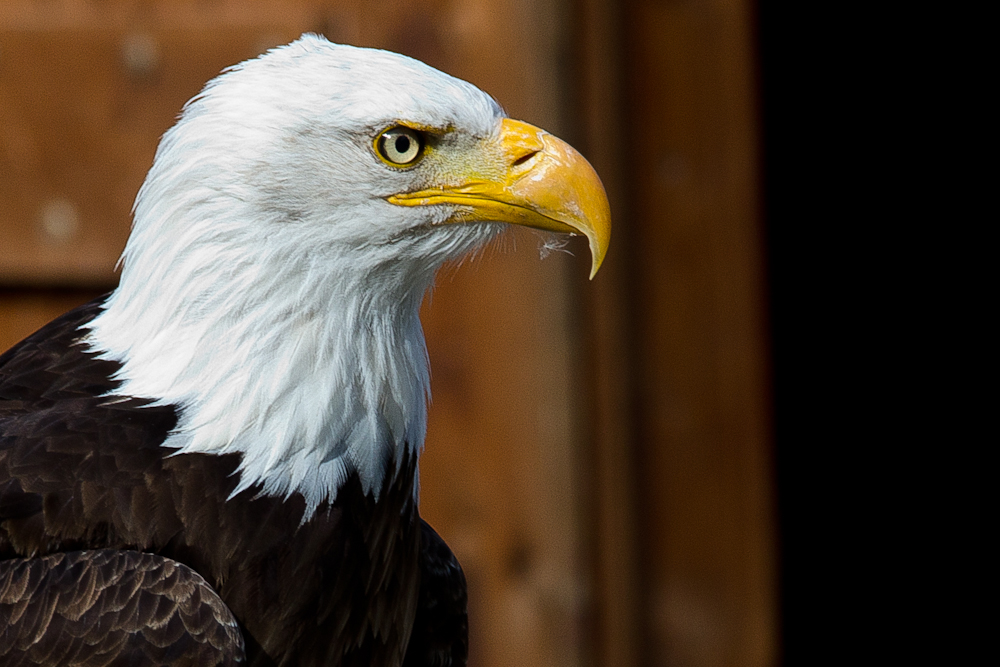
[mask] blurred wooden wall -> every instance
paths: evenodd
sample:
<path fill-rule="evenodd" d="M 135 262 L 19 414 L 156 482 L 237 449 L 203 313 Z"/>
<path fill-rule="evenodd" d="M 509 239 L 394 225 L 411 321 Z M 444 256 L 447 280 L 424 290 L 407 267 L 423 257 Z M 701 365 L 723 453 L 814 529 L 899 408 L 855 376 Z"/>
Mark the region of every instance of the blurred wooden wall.
<path fill-rule="evenodd" d="M 479 259 L 444 271 L 424 311 L 434 392 L 426 451 L 421 464 L 422 513 L 450 543 L 467 571 L 471 590 L 472 666 L 772 665 L 778 658 L 769 394 L 764 314 L 752 6 L 745 0 L 383 0 L 240 2 L 232 0 L 99 1 L 93 0 L 9 0 L 0 6 L 0 347 L 5 348 L 64 310 L 114 286 L 114 263 L 127 237 L 131 202 L 162 135 L 186 100 L 222 68 L 313 30 L 338 41 L 404 52 L 485 88 L 514 116 L 550 129 L 580 147 L 606 180 L 616 224 L 608 261 L 593 283 L 586 280 L 587 249 L 580 242 L 541 260 L 541 237 L 526 231 L 510 235 Z"/>

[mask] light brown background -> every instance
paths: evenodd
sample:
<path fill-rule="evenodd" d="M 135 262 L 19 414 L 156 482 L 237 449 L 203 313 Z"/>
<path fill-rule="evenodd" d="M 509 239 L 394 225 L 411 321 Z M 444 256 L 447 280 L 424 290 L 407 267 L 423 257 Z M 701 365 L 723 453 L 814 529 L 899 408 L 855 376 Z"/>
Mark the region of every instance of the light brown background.
<path fill-rule="evenodd" d="M 545 127 L 579 147 L 603 176 L 611 197 L 615 228 L 608 261 L 594 282 L 587 282 L 587 249 L 581 242 L 541 259 L 542 238 L 530 232 L 512 233 L 478 260 L 445 270 L 424 309 L 434 392 L 427 446 L 421 465 L 422 513 L 443 534 L 466 567 L 471 591 L 472 666 L 775 665 L 778 655 L 770 397 L 764 318 L 753 18 L 748 0 L 384 0 L 237 2 L 230 0 L 8 0 L 0 5 L 0 348 L 4 349 L 70 307 L 114 286 L 113 266 L 128 234 L 129 208 L 161 136 L 187 99 L 222 68 L 312 30 L 334 40 L 401 51 L 478 85 L 494 95 L 513 116 Z"/>

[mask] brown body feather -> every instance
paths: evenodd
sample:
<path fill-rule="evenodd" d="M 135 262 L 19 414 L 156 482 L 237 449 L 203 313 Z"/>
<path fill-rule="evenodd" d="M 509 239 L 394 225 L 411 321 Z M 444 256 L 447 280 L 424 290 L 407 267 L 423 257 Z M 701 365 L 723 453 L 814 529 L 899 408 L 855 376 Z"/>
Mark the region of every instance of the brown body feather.
<path fill-rule="evenodd" d="M 286 499 L 258 496 L 258 487 L 228 498 L 237 483 L 238 455 L 171 454 L 160 445 L 178 420 L 174 408 L 133 399 L 113 401 L 100 397 L 115 387 L 116 362 L 98 360 L 77 342 L 87 322 L 99 312 L 100 300 L 66 314 L 0 357 L 0 559 L 38 559 L 57 553 L 90 550 L 128 550 L 150 553 L 182 564 L 204 578 L 240 623 L 249 665 L 398 666 L 466 664 L 465 580 L 455 558 L 434 531 L 419 519 L 414 493 L 417 460 L 405 460 L 399 468 L 390 465 L 378 501 L 363 492 L 359 479 L 350 476 L 332 505 L 324 505 L 303 525 L 304 499 L 296 493 Z M 39 642 L 53 641 L 61 630 L 58 623 L 40 631 Z M 111 567 L 93 560 L 89 568 Z"/>

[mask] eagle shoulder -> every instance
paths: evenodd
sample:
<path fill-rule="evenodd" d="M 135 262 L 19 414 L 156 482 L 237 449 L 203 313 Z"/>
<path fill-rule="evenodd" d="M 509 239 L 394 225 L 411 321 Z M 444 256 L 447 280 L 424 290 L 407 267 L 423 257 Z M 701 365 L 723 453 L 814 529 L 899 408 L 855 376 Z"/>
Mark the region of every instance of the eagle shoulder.
<path fill-rule="evenodd" d="M 421 582 L 413 628 L 403 667 L 463 667 L 467 664 L 468 646 L 467 585 L 464 573 L 457 559 L 446 543 L 427 522 L 421 519 L 421 533 L 420 570 Z"/>

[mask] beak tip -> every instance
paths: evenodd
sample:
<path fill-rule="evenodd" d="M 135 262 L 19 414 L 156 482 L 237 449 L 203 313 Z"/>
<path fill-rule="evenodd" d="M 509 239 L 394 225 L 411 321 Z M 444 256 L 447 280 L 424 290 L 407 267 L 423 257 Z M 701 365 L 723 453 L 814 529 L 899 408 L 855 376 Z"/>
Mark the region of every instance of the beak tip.
<path fill-rule="evenodd" d="M 603 263 L 607 250 L 609 239 L 603 239 L 603 242 L 594 235 L 590 236 L 589 241 L 592 263 L 589 279 L 593 280 Z"/>
<path fill-rule="evenodd" d="M 602 185 L 600 190 L 601 196 L 600 206 L 594 207 L 598 212 L 591 224 L 582 230 L 587 235 L 592 259 L 592 265 L 589 279 L 593 280 L 602 265 L 607 253 L 610 242 L 611 230 L 611 219 L 610 208 Z"/>

